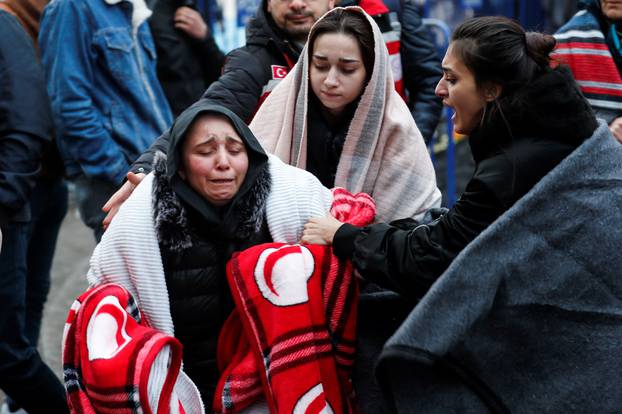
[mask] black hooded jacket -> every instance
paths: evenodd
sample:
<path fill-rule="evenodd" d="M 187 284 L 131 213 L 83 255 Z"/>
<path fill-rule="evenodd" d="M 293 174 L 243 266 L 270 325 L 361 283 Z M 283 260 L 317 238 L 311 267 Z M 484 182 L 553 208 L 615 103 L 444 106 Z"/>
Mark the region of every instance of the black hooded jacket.
<path fill-rule="evenodd" d="M 282 66 L 291 68 L 299 58 L 300 51 L 297 46 L 288 40 L 283 32 L 277 27 L 272 18 L 265 10 L 265 0 L 254 18 L 247 26 L 246 45 L 230 52 L 226 57 L 222 73 L 219 79 L 213 83 L 203 95 L 201 100 L 208 100 L 213 103 L 217 103 L 228 109 L 247 122 L 253 117 L 261 101 L 263 89 L 273 77 L 273 66 Z M 166 152 L 168 145 L 168 130 L 152 144 L 148 151 L 141 155 L 131 168 L 133 172 L 149 172 L 153 163 L 154 154 L 159 151 Z"/>
<path fill-rule="evenodd" d="M 532 188 L 535 184 L 593 133 L 597 125 L 595 116 L 567 68 L 548 69 L 523 89 L 510 97 L 500 97 L 499 102 L 505 118 L 495 115 L 481 128 L 470 136 L 469 141 L 476 166 L 475 171 L 463 194 L 451 210 L 430 223 L 422 225 L 411 220 L 403 220 L 389 224 L 377 224 L 362 229 L 346 224 L 339 229 L 333 240 L 334 251 L 339 258 L 351 258 L 363 277 L 381 286 L 417 300 L 423 295 L 463 249 L 469 243 Z"/>
<path fill-rule="evenodd" d="M 219 376 L 215 358 L 218 336 L 224 322 L 234 307 L 226 279 L 225 265 L 233 253 L 257 244 L 271 241 L 265 221 L 265 203 L 271 187 L 267 156 L 254 136 L 243 122 L 230 111 L 220 106 L 203 101 L 192 106 L 179 116 L 172 128 L 168 159 L 159 156 L 155 166 L 156 182 L 154 188 L 154 217 L 170 301 L 170 308 L 176 336 L 183 345 L 184 370 L 198 387 L 208 413 Z M 249 159 L 248 172 L 238 192 L 229 204 L 219 208 L 212 205 L 191 188 L 178 174 L 181 161 L 180 150 L 188 129 L 197 117 L 206 112 L 220 114 L 228 118 L 245 144 Z"/>

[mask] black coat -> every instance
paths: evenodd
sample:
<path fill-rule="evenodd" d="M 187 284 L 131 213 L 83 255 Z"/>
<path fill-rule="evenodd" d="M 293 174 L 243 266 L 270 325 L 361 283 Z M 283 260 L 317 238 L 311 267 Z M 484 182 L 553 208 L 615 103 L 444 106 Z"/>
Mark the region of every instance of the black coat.
<path fill-rule="evenodd" d="M 336 124 L 329 122 L 326 117 L 322 114 L 321 104 L 315 95 L 309 96 L 308 117 L 307 148 L 307 160 L 305 169 L 317 177 L 324 186 L 328 188 L 334 187 L 335 177 L 337 169 L 351 120 L 358 105 L 358 100 L 348 106 Z"/>
<path fill-rule="evenodd" d="M 217 46 L 211 32 L 201 41 L 191 38 L 182 31 L 174 27 L 174 17 L 175 11 L 187 2 L 176 0 L 158 0 L 155 4 L 149 22 L 157 52 L 157 75 L 175 117 L 199 99 L 210 85 L 219 78 L 224 60 L 224 55 Z"/>
<path fill-rule="evenodd" d="M 361 229 L 348 225 L 341 226 L 334 239 L 334 251 L 341 258 L 352 257 L 356 267 L 366 279 L 416 300 L 422 296 L 462 250 L 470 242 L 533 187 L 539 180 L 592 134 L 597 125 L 593 112 L 566 68 L 547 71 L 511 101 L 500 97 L 500 105 L 509 124 L 509 130 L 501 116 L 495 117 L 469 139 L 476 166 L 475 171 L 464 192 L 453 208 L 433 221 L 424 225 L 408 220 L 385 224 L 377 224 Z"/>
<path fill-rule="evenodd" d="M 272 65 L 291 67 L 298 59 L 300 52 L 295 45 L 288 41 L 285 36 L 277 27 L 269 14 L 265 11 L 264 7 L 260 7 L 255 18 L 249 22 L 247 29 L 247 38 L 246 45 L 232 51 L 227 55 L 221 76 L 203 95 L 201 100 L 208 100 L 213 103 L 221 105 L 228 109 L 245 121 L 249 121 L 257 110 L 264 88 L 273 77 L 272 70 Z M 151 147 L 133 164 L 131 170 L 135 172 L 149 172 L 153 163 L 154 154 L 159 151 L 166 152 L 168 148 L 168 130 L 153 143 Z"/>
<path fill-rule="evenodd" d="M 15 17 L 4 11 L 0 11 L 0 226 L 10 221 L 29 221 L 30 211 L 27 203 L 41 169 L 41 159 L 45 146 L 51 141 L 52 131 L 52 119 L 43 72 L 39 64 L 32 41 L 20 25 Z"/>
<path fill-rule="evenodd" d="M 524 90 L 517 100 L 511 102 L 504 98 L 499 99 L 513 134 L 500 119 L 495 116 L 487 127 L 472 135 L 469 140 L 477 167 L 464 193 L 454 207 L 445 214 L 422 226 L 410 219 L 385 224 L 378 224 L 362 229 L 345 225 L 336 233 L 333 244 L 335 253 L 341 257 L 353 257 L 354 263 L 363 277 L 399 294 L 375 288 L 373 282 L 363 289 L 359 305 L 357 357 L 355 367 L 354 383 L 362 413 L 378 413 L 393 412 L 392 404 L 385 401 L 374 377 L 374 367 L 385 341 L 394 333 L 413 306 L 446 269 L 460 251 L 534 186 L 542 177 L 591 135 L 596 127 L 595 116 L 566 68 L 547 72 Z"/>
<path fill-rule="evenodd" d="M 199 389 L 204 403 L 209 410 L 219 375 L 216 362 L 216 351 L 219 333 L 225 321 L 234 307 L 226 278 L 226 264 L 233 253 L 254 245 L 271 241 L 265 220 L 265 204 L 271 185 L 267 157 L 252 134 L 239 118 L 224 108 L 203 103 L 198 103 L 180 115 L 172 129 L 171 146 L 166 164 L 160 157 L 155 166 L 156 181 L 154 191 L 155 206 L 154 211 L 156 227 L 170 302 L 170 309 L 176 336 L 183 345 L 184 370 Z M 187 129 L 198 115 L 204 112 L 216 112 L 228 117 L 245 143 L 249 157 L 249 166 L 246 177 L 237 194 L 228 205 L 217 209 L 205 200 L 180 178 L 177 173 L 180 161 L 179 151 Z"/>

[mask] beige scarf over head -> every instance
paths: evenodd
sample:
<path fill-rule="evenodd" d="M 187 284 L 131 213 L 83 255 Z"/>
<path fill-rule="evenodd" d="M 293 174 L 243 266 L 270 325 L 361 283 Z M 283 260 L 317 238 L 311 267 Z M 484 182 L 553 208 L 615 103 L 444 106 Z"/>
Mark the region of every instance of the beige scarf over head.
<path fill-rule="evenodd" d="M 352 193 L 365 192 L 373 196 L 377 205 L 377 220 L 384 221 L 408 217 L 420 218 L 427 209 L 439 206 L 441 195 L 436 185 L 435 173 L 423 139 L 406 104 L 395 90 L 388 52 L 379 28 L 373 20 L 360 7 L 347 7 L 348 12 L 361 13 L 366 17 L 373 30 L 375 55 L 373 73 L 362 95 L 349 127 L 336 173 L 335 186 L 345 188 Z M 306 168 L 307 138 L 307 113 L 309 92 L 309 53 L 307 44 L 296 65 L 267 98 L 251 122 L 250 127 L 267 152 L 273 153 L 285 162 L 300 168 Z M 334 11 L 327 12 L 322 19 Z"/>

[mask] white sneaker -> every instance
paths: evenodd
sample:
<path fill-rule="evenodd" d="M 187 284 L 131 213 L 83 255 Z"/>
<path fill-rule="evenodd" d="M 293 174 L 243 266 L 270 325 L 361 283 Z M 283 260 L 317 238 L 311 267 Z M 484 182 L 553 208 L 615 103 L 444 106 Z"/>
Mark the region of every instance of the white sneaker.
<path fill-rule="evenodd" d="M 23 409 L 21 409 L 21 408 L 16 411 L 12 411 L 10 410 L 7 402 L 4 402 L 1 407 L 0 410 L 0 414 L 29 414 Z"/>

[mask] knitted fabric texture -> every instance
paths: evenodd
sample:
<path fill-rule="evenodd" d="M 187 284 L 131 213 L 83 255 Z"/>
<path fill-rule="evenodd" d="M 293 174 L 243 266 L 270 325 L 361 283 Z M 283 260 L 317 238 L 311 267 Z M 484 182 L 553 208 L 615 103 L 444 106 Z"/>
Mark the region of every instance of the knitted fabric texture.
<path fill-rule="evenodd" d="M 82 414 L 106 413 L 115 414 L 129 414 L 139 412 L 151 414 L 185 413 L 173 390 L 181 365 L 181 344 L 174 338 L 149 327 L 141 320 L 139 311 L 131 295 L 119 285 L 105 284 L 88 290 L 76 299 L 69 312 L 63 337 L 63 355 L 64 378 L 71 413 Z"/>
<path fill-rule="evenodd" d="M 353 408 L 351 378 L 355 349 L 355 332 L 358 289 L 351 262 L 340 261 L 333 255 L 331 247 L 312 245 L 305 246 L 271 243 L 253 247 L 235 255 L 227 266 L 227 277 L 237 307 L 222 329 L 218 347 L 218 364 L 222 374 L 215 394 L 213 407 L 216 412 L 229 413 L 239 412 L 264 397 L 272 413 L 318 413 L 322 412 L 349 413 Z M 343 189 L 335 189 L 331 213 L 341 220 L 358 225 L 366 225 L 372 222 L 375 214 L 375 202 L 366 194 L 352 195 Z"/>
<path fill-rule="evenodd" d="M 349 127 L 337 168 L 334 186 L 344 188 L 353 193 L 366 192 L 378 201 L 377 210 L 378 220 L 385 221 L 407 217 L 420 218 L 428 208 L 439 207 L 441 195 L 437 188 L 434 170 L 422 137 L 406 104 L 395 90 L 389 57 L 383 36 L 375 22 L 358 7 L 350 7 L 346 9 L 362 13 L 374 30 L 375 56 L 373 73 L 362 95 Z M 286 163 L 302 168 L 306 168 L 307 148 L 307 113 L 309 97 L 309 53 L 306 46 L 297 64 L 272 92 L 253 118 L 250 128 L 267 151 L 276 155 Z"/>
<path fill-rule="evenodd" d="M 581 89 L 599 117 L 603 117 L 607 123 L 622 115 L 622 78 L 609 49 L 604 35 L 597 19 L 592 13 L 586 10 L 581 10 L 553 36 L 557 39 L 557 44 L 552 56 L 569 66 Z"/>

